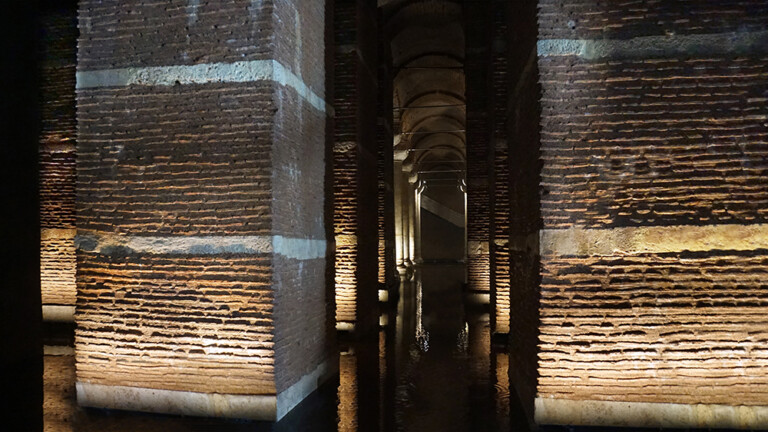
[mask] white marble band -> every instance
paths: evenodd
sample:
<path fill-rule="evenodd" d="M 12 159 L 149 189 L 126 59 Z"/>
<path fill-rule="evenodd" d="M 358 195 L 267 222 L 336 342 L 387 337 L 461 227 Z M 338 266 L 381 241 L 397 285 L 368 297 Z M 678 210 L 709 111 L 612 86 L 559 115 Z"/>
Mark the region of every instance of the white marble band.
<path fill-rule="evenodd" d="M 768 51 L 768 31 L 750 32 L 655 36 L 646 36 L 629 39 L 595 39 L 591 40 L 573 39 L 544 39 L 537 42 L 538 57 L 563 56 L 576 56 L 590 60 L 604 58 L 628 58 L 671 57 L 683 55 L 697 55 L 764 53 Z"/>
<path fill-rule="evenodd" d="M 584 256 L 649 253 L 673 253 L 685 251 L 734 250 L 741 251 L 768 249 L 768 224 L 740 225 L 729 224 L 703 226 L 666 226 L 624 227 L 605 229 L 574 228 L 558 230 L 540 230 L 540 251 L 542 255 L 554 254 L 559 255 Z"/>
<path fill-rule="evenodd" d="M 175 255 L 209 255 L 233 253 L 238 254 L 265 254 L 274 253 L 289 258 L 301 260 L 323 259 L 326 255 L 327 242 L 323 239 L 295 238 L 280 236 L 130 236 L 88 232 L 81 232 L 75 238 L 76 247 L 80 250 L 99 253 L 107 255 L 118 253 L 168 254 Z"/>
<path fill-rule="evenodd" d="M 126 68 L 84 71 L 77 71 L 76 76 L 76 89 L 83 89 L 109 87 L 122 87 L 132 85 L 155 86 L 165 86 L 193 84 L 224 83 L 237 83 L 261 81 L 272 81 L 296 90 L 300 96 L 318 110 L 322 112 L 330 112 L 325 100 L 318 95 L 300 78 L 279 62 L 275 60 L 254 60 L 230 63 L 215 63 L 201 64 Z"/>

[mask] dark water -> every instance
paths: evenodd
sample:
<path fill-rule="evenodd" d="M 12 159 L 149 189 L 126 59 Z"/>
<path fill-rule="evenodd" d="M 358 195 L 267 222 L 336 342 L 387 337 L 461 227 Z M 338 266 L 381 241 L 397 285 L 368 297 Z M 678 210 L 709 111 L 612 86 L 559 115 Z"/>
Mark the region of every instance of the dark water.
<path fill-rule="evenodd" d="M 507 353 L 492 351 L 487 313 L 465 307 L 463 302 L 462 285 L 464 268 L 460 265 L 427 265 L 416 272 L 412 281 L 403 283 L 396 313 L 380 333 L 377 349 L 378 368 L 369 353 L 372 346 L 365 344 L 353 344 L 348 352 L 341 354 L 340 371 L 341 381 L 338 388 L 339 410 L 339 431 L 439 431 L 508 430 Z M 378 391 L 378 397 L 371 396 Z"/>

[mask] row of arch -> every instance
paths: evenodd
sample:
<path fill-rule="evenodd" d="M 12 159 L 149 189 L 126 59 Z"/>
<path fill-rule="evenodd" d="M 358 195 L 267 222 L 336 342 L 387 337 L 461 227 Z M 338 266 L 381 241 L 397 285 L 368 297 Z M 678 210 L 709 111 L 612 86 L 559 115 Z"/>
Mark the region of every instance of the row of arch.
<path fill-rule="evenodd" d="M 412 262 L 421 260 L 420 234 L 420 201 L 422 192 L 434 184 L 462 186 L 466 178 L 466 111 L 464 63 L 465 55 L 465 35 L 462 17 L 462 4 L 448 0 L 409 1 L 405 0 L 383 0 L 379 2 L 384 15 L 383 32 L 391 50 L 393 85 L 395 182 L 395 219 L 398 226 L 397 262 L 401 268 Z"/>

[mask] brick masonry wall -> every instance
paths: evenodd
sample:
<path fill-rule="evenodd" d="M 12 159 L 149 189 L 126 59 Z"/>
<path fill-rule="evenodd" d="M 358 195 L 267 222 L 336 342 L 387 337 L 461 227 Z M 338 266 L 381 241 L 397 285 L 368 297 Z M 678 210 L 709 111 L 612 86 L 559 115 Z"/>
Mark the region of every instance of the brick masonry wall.
<path fill-rule="evenodd" d="M 264 235 L 270 233 L 270 150 L 273 137 L 268 113 L 272 111 L 271 87 L 268 83 L 98 89 L 80 90 L 78 95 L 80 130 L 78 145 L 78 231 L 138 236 Z M 83 265 L 94 259 L 80 250 L 79 255 L 77 322 L 78 380 L 86 382 L 168 389 L 166 383 L 143 378 L 142 368 L 150 365 L 161 370 L 166 382 L 188 382 L 181 378 L 198 369 L 232 368 L 233 364 L 220 363 L 213 357 L 202 357 L 199 363 L 177 363 L 172 367 L 169 358 L 188 355 L 176 345 L 181 330 L 171 329 L 152 338 L 157 350 L 155 356 L 141 356 L 143 345 L 150 342 L 151 334 L 135 334 L 119 352 L 100 342 L 115 338 L 118 328 L 103 325 L 104 321 L 125 320 L 125 314 L 157 315 L 158 324 L 163 322 L 162 308 L 185 288 L 179 281 L 170 286 L 165 298 L 148 294 L 148 300 L 124 309 L 107 308 L 94 300 L 102 296 L 111 297 L 119 289 L 141 289 L 140 281 L 125 266 L 131 260 L 138 260 L 151 269 L 175 264 L 158 261 L 154 255 L 115 250 L 100 260 L 109 260 L 115 254 L 115 269 Z M 191 321 L 202 323 L 234 297 L 228 280 L 235 271 L 214 272 L 205 283 L 206 288 L 222 287 L 217 296 L 202 296 L 200 302 L 211 303 L 210 311 L 202 303 L 200 315 Z M 273 336 L 272 297 L 243 298 L 267 316 L 261 330 L 251 327 L 245 332 L 264 332 Z M 134 366 L 131 371 L 118 378 L 93 359 L 102 357 Z M 228 393 L 233 389 L 219 386 L 205 375 L 197 375 L 198 383 L 185 390 Z M 218 344 L 234 344 L 244 355 L 248 350 L 247 345 L 227 339 L 226 333 L 221 332 L 211 340 Z M 262 267 L 241 270 L 266 277 L 268 286 L 272 268 L 267 258 Z M 273 364 L 273 346 L 259 352 L 260 363 Z M 188 275 L 203 278 L 207 269 L 203 265 L 186 269 Z M 114 275 L 114 284 L 99 283 L 98 276 L 105 271 Z M 267 394 L 275 392 L 273 383 L 254 387 L 255 391 Z M 240 363 L 254 362 L 245 355 Z M 227 115 L 227 124 L 221 121 L 221 115 Z"/>
<path fill-rule="evenodd" d="M 735 223 L 764 223 L 768 218 L 768 184 L 763 174 L 768 166 L 765 156 L 768 130 L 757 118 L 765 112 L 765 78 L 768 74 L 767 55 L 759 55 L 752 58 L 735 58 L 635 59 L 585 62 L 563 56 L 541 59 L 542 83 L 546 89 L 541 103 L 547 112 L 541 144 L 547 149 L 542 185 L 548 192 L 541 205 L 547 228 L 564 228 L 576 225 L 590 227 Z M 580 77 L 575 83 L 566 82 L 571 75 Z"/>
<path fill-rule="evenodd" d="M 506 7 L 493 10 L 492 16 L 493 33 L 491 66 L 491 80 L 492 88 L 491 95 L 493 108 L 491 113 L 492 123 L 492 150 L 489 156 L 492 158 L 492 180 L 490 184 L 490 211 L 492 215 L 490 222 L 490 249 L 491 332 L 496 333 L 509 333 L 509 300 L 510 278 L 509 233 L 510 208 L 509 203 L 509 190 L 510 182 L 508 157 L 509 153 L 507 138 L 509 132 L 507 123 L 509 98 L 509 63 L 507 46 L 509 29 L 507 24 Z"/>
<path fill-rule="evenodd" d="M 275 3 L 285 3 L 273 0 L 261 2 L 248 2 L 240 0 L 226 0 L 213 3 L 200 3 L 177 0 L 153 3 L 141 0 L 115 1 L 98 1 L 86 0 L 80 3 L 81 15 L 78 66 L 81 70 L 96 70 L 112 68 L 140 67 L 162 65 L 183 65 L 272 59 L 276 48 L 276 32 L 288 28 L 282 25 L 279 30 L 275 28 Z"/>
<path fill-rule="evenodd" d="M 359 149 L 357 141 L 356 118 L 359 96 L 357 92 L 356 41 L 357 37 L 356 8 L 353 2 L 339 2 L 334 4 L 334 105 L 335 113 L 334 138 L 334 232 L 336 239 L 335 275 L 336 293 L 336 321 L 353 323 L 356 319 L 357 288 L 358 284 L 356 278 L 357 250 L 356 237 L 358 223 L 357 219 L 358 193 L 357 162 Z"/>
<path fill-rule="evenodd" d="M 377 304 L 377 285 L 379 240 L 377 231 L 370 228 L 378 226 L 378 192 L 376 130 L 377 105 L 360 101 L 374 101 L 377 97 L 377 20 L 375 4 L 371 2 L 338 1 L 335 5 L 334 26 L 335 30 L 334 89 L 335 126 L 334 133 L 334 228 L 336 239 L 336 321 L 356 325 L 360 331 L 371 327 L 376 319 L 370 311 Z"/>
<path fill-rule="evenodd" d="M 78 251 L 77 381 L 99 384 L 201 392 L 217 392 L 225 394 L 270 394 L 275 392 L 273 350 L 274 344 L 270 256 L 175 256 L 153 255 L 109 256 Z"/>
<path fill-rule="evenodd" d="M 708 404 L 765 405 L 767 377 L 763 370 L 768 357 L 765 343 L 768 339 L 763 323 L 764 309 L 768 304 L 768 257 L 765 250 L 643 254 L 627 256 L 547 257 L 542 278 L 542 320 L 539 393 L 558 398 Z"/>
<path fill-rule="evenodd" d="M 391 66 L 391 49 L 384 33 L 380 31 L 379 40 L 378 96 L 377 98 L 378 110 L 376 135 L 377 145 L 378 213 L 378 270 L 377 274 L 378 282 L 390 288 L 396 288 L 395 272 L 396 260 L 395 253 L 394 202 L 393 107 L 393 80 Z M 379 16 L 379 27 L 383 18 Z"/>
<path fill-rule="evenodd" d="M 492 295 L 491 299 L 493 311 L 493 333 L 509 333 L 509 323 L 510 305 L 509 301 L 510 281 L 509 218 L 510 211 L 509 202 L 509 187 L 510 181 L 507 143 L 504 143 L 504 148 L 498 148 L 494 150 L 494 168 L 493 197 L 492 206 L 494 215 L 491 247 L 490 251 L 492 259 L 491 266 L 491 285 Z"/>
<path fill-rule="evenodd" d="M 542 88 L 542 218 L 546 230 L 589 228 L 675 227 L 682 231 L 698 226 L 727 226 L 763 226 L 768 216 L 768 127 L 765 123 L 768 73 L 764 36 L 754 36 L 767 29 L 768 5 L 759 1 L 695 2 L 634 2 L 631 8 L 623 3 L 563 2 L 539 1 L 539 64 Z M 760 346 L 768 334 L 755 320 L 766 313 L 765 250 L 746 244 L 744 238 L 734 238 L 721 249 L 686 252 L 690 245 L 663 254 L 632 247 L 612 252 L 563 253 L 557 246 L 542 258 L 541 313 L 538 396 L 544 398 L 633 402 L 661 402 L 691 404 L 768 405 L 764 351 Z M 587 46 L 587 50 L 553 49 L 552 39 L 568 39 Z M 588 39 L 605 39 L 607 48 L 594 50 Z M 653 37 L 636 46 L 632 38 Z M 752 36 L 764 42 L 742 42 Z"/>
<path fill-rule="evenodd" d="M 326 144 L 326 114 L 302 99 L 294 88 L 278 85 L 276 96 L 278 110 L 274 118 L 275 132 L 272 144 L 272 181 L 273 185 L 272 216 L 272 234 L 294 238 L 325 239 L 326 222 L 324 218 L 325 191 L 323 182 L 319 181 L 324 175 L 327 161 L 322 157 Z M 273 289 L 275 289 L 275 351 L 276 385 L 278 393 L 285 390 L 313 371 L 318 365 L 330 360 L 330 316 L 326 316 L 325 303 L 331 301 L 323 289 L 325 282 L 325 258 L 298 260 L 276 255 L 274 263 Z M 276 59 L 296 73 L 319 95 L 324 95 L 324 30 L 324 2 L 287 2 L 292 6 L 276 4 L 277 19 L 289 30 L 293 29 L 295 34 L 278 31 Z M 284 49 L 283 38 L 291 42 Z M 301 21 L 290 25 L 290 18 Z M 291 7 L 298 9 L 292 13 Z"/>
<path fill-rule="evenodd" d="M 78 146 L 78 228 L 135 235 L 215 235 L 220 234 L 261 235 L 270 233 L 272 218 L 270 211 L 271 184 L 272 114 L 275 108 L 270 82 L 171 86 L 134 86 L 78 90 L 78 113 L 81 125 Z M 220 121 L 225 114 L 228 122 Z"/>
<path fill-rule="evenodd" d="M 508 116 L 509 210 L 510 300 L 509 377 L 514 397 L 523 403 L 523 410 L 529 419 L 533 419 L 537 382 L 539 316 L 539 260 L 537 239 L 541 223 L 539 196 L 540 170 L 539 104 L 540 92 L 535 58 L 537 34 L 536 29 L 536 1 L 525 1 L 508 5 L 507 12 L 509 32 L 507 42 L 509 93 Z"/>
<path fill-rule="evenodd" d="M 76 6 L 63 3 L 55 7 L 49 7 L 42 10 L 41 79 L 41 106 L 42 128 L 39 151 L 41 244 L 41 292 L 43 305 L 61 305 L 74 306 L 76 296 L 74 230 L 75 226 L 75 151 L 76 129 L 75 106 L 75 80 L 77 32 Z"/>
<path fill-rule="evenodd" d="M 490 76 L 490 61 L 492 57 L 490 46 L 492 38 L 489 23 L 491 19 L 491 6 L 472 3 L 465 6 L 464 13 L 467 50 L 465 61 L 466 93 L 466 102 L 467 202 L 467 276 L 469 288 L 471 292 L 490 294 L 490 255 L 489 251 L 490 231 L 490 197 L 491 149 L 492 123 L 489 117 L 493 109 L 489 99 L 491 93 Z"/>
<path fill-rule="evenodd" d="M 272 207 L 272 234 L 295 238 L 326 239 L 326 222 L 324 218 L 325 190 L 322 180 L 327 162 L 323 157 L 326 144 L 326 114 L 306 102 L 293 87 L 278 86 L 275 96 L 277 108 L 274 118 L 274 136 L 271 149 L 273 194 Z M 331 300 L 322 288 L 326 282 L 324 258 L 300 260 L 275 254 L 273 279 L 275 322 L 275 361 L 276 389 L 279 394 L 311 373 L 321 363 L 330 362 L 332 317 L 326 315 L 325 304 Z M 274 6 L 275 22 L 275 59 L 301 78 L 307 86 L 319 96 L 325 99 L 325 2 L 277 1 Z"/>
<path fill-rule="evenodd" d="M 621 1 L 608 4 L 595 0 L 561 2 L 553 0 L 539 0 L 540 39 L 596 39 L 607 37 L 614 39 L 626 39 L 642 36 L 677 34 L 700 34 L 723 33 L 739 31 L 744 32 L 765 30 L 768 7 L 764 2 L 752 0 L 684 0 L 662 4 L 649 1 Z"/>
<path fill-rule="evenodd" d="M 330 363 L 332 316 L 328 316 L 326 245 L 326 126 L 330 112 L 325 106 L 325 5 L 321 2 L 257 2 L 233 1 L 213 3 L 80 2 L 80 42 L 78 70 L 84 84 L 78 89 L 78 213 L 79 251 L 77 322 L 78 378 L 80 382 L 221 394 L 276 395 Z M 122 82 L 120 72 L 108 68 L 135 69 L 134 81 Z M 227 72 L 235 61 L 248 66 L 244 73 Z M 323 377 L 313 375 L 311 385 Z"/>

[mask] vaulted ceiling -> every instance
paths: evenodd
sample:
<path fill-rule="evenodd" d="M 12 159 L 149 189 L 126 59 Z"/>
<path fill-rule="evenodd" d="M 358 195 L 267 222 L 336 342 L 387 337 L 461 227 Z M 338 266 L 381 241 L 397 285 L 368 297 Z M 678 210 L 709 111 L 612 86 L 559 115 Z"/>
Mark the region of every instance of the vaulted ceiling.
<path fill-rule="evenodd" d="M 443 177 L 463 178 L 465 163 L 465 125 L 466 121 L 464 68 L 465 42 L 461 3 L 456 0 L 380 0 L 379 5 L 383 10 L 385 21 L 384 32 L 390 40 L 394 74 L 394 116 L 396 129 L 395 150 L 400 159 L 404 159 L 403 168 L 410 171 L 413 180 L 420 173 Z"/>

